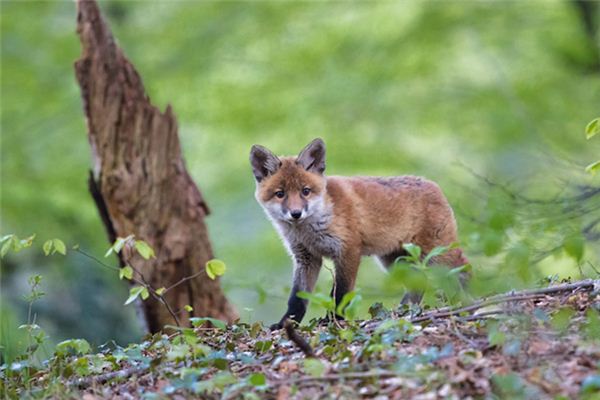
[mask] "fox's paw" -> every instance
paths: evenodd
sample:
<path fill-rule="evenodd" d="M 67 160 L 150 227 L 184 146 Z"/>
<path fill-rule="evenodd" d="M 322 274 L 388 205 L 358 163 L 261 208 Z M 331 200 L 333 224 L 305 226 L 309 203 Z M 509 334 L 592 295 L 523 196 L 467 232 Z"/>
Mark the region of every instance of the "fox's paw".
<path fill-rule="evenodd" d="M 269 328 L 272 331 L 279 330 L 283 328 L 283 324 L 280 322 L 272 324 Z"/>

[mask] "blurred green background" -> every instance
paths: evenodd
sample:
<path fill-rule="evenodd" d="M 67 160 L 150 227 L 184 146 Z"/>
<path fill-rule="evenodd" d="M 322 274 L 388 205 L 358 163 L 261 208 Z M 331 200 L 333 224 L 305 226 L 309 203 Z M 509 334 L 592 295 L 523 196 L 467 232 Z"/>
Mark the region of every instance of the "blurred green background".
<path fill-rule="evenodd" d="M 328 147 L 328 174 L 396 175 L 417 174 L 438 181 L 456 210 L 463 245 L 481 279 L 472 285 L 476 293 L 528 285 L 549 274 L 578 278 L 592 273 L 599 260 L 596 219 L 600 216 L 600 196 L 581 197 L 579 204 L 564 200 L 600 183 L 583 172 L 584 166 L 600 157 L 600 140 L 585 142 L 583 127 L 600 113 L 600 66 L 598 33 L 599 3 L 590 3 L 592 25 L 586 25 L 576 2 L 283 2 L 101 1 L 101 6 L 119 43 L 142 76 L 152 101 L 162 109 L 171 103 L 179 120 L 180 136 L 188 167 L 213 212 L 207 220 L 216 255 L 228 264 L 222 286 L 244 320 L 273 322 L 284 312 L 292 265 L 281 243 L 253 197 L 254 183 L 247 158 L 251 144 L 261 143 L 279 154 L 295 154 L 311 139 L 322 136 Z M 8 354 L 23 346 L 17 326 L 26 321 L 27 276 L 42 273 L 45 297 L 34 306 L 38 321 L 54 342 L 70 337 L 83 337 L 98 345 L 112 339 L 120 343 L 138 340 L 142 333 L 132 307 L 122 307 L 128 288 L 117 276 L 75 253 L 43 257 L 40 244 L 54 236 L 101 257 L 109 245 L 86 185 L 90 156 L 80 97 L 72 68 L 81 48 L 75 30 L 75 4 L 65 1 L 1 1 L 1 105 L 1 234 L 37 235 L 35 247 L 2 260 L 0 339 Z M 377 299 L 393 306 L 399 295 L 383 290 L 384 275 L 370 259 L 363 262 L 358 283 L 365 300 L 363 309 Z M 324 269 L 317 290 L 329 293 L 330 274 Z M 495 276 L 496 287 L 485 283 Z M 323 312 L 312 308 L 309 317 Z"/>

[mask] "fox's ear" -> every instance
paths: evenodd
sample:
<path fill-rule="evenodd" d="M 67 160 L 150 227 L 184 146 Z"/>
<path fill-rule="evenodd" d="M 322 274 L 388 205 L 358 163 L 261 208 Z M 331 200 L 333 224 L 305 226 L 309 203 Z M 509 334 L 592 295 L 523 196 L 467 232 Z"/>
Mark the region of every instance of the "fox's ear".
<path fill-rule="evenodd" d="M 250 160 L 255 178 L 259 182 L 267 176 L 276 172 L 280 167 L 282 163 L 276 156 L 263 146 L 257 145 L 253 145 L 250 154 Z"/>
<path fill-rule="evenodd" d="M 296 163 L 302 166 L 308 171 L 317 173 L 322 174 L 325 169 L 325 145 L 322 139 L 316 138 L 303 149 L 298 156 L 296 160 Z"/>

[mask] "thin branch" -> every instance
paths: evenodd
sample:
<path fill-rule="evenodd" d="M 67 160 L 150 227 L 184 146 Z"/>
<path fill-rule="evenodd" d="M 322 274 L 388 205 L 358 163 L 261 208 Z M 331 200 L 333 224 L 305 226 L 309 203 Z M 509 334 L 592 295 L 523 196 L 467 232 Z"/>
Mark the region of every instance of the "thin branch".
<path fill-rule="evenodd" d="M 187 281 L 195 278 L 206 272 L 203 270 L 200 271 L 190 276 L 185 277 L 179 280 L 179 281 L 168 287 L 167 287 L 163 293 L 166 293 L 172 289 Z"/>
<path fill-rule="evenodd" d="M 271 382 L 272 385 L 282 385 L 284 384 L 289 385 L 314 381 L 328 381 L 332 380 L 355 379 L 382 378 L 389 378 L 398 376 L 397 372 L 385 370 L 373 370 L 375 371 L 353 372 L 334 374 L 328 374 L 320 376 L 307 376 Z"/>
<path fill-rule="evenodd" d="M 286 319 L 283 326 L 284 326 L 287 335 L 290 340 L 297 345 L 300 350 L 304 353 L 306 357 L 316 357 L 314 352 L 312 348 L 309 344 L 294 328 L 294 324 L 288 319 Z"/>
<path fill-rule="evenodd" d="M 78 247 L 75 251 L 80 254 L 94 261 L 100 265 L 108 269 L 118 272 L 120 271 L 120 269 L 111 265 L 107 264 L 103 262 L 99 259 L 92 255 L 84 251 L 79 248 Z"/>
<path fill-rule="evenodd" d="M 519 301 L 537 298 L 550 294 L 554 294 L 564 292 L 570 292 L 578 290 L 591 291 L 600 289 L 600 280 L 595 280 L 590 279 L 582 281 L 568 284 L 563 284 L 545 288 L 537 289 L 532 289 L 515 292 L 514 291 L 507 293 L 493 296 L 487 299 L 477 301 L 470 305 L 462 307 L 447 307 L 428 312 L 418 317 L 411 319 L 411 322 L 420 322 L 440 318 L 444 318 L 467 312 L 473 312 L 481 308 L 491 305 L 513 301 Z"/>
<path fill-rule="evenodd" d="M 166 300 L 163 295 L 157 294 L 155 289 L 150 286 L 146 281 L 144 277 L 139 270 L 134 267 L 130 264 L 131 268 L 141 277 L 141 280 L 132 276 L 132 281 L 138 284 L 147 288 L 150 293 L 153 297 L 155 299 L 165 306 L 170 315 L 172 316 L 177 326 L 181 326 L 180 321 L 176 314 L 170 305 Z M 113 271 L 119 272 L 120 269 L 111 265 L 105 263 L 96 257 L 78 248 L 74 250 L 84 256 L 94 261 L 100 265 L 104 267 Z"/>

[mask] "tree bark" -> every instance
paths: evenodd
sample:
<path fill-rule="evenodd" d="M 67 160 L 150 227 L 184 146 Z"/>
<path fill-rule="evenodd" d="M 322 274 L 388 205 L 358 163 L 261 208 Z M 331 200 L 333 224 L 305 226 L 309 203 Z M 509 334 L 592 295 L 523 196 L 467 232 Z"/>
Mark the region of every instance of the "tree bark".
<path fill-rule="evenodd" d="M 144 280 L 153 288 L 169 287 L 184 279 L 182 283 L 165 293 L 164 297 L 182 324 L 188 325 L 190 316 L 208 316 L 231 322 L 237 318 L 237 314 L 223 294 L 218 281 L 209 279 L 204 270 L 206 262 L 214 257 L 203 219 L 210 211 L 187 171 L 182 157 L 175 115 L 169 105 L 164 113 L 151 104 L 138 73 L 117 45 L 94 0 L 78 0 L 77 30 L 82 44 L 82 56 L 75 63 L 75 73 L 80 86 L 93 160 L 93 169 L 90 175 L 90 189 L 111 241 L 132 234 L 150 244 L 156 252 L 156 257 L 147 261 L 135 254 L 130 257 L 121 253 L 121 262 L 131 264 L 142 273 Z M 175 320 L 164 305 L 151 297 L 141 305 L 149 331 L 154 332 L 161 330 L 165 324 L 174 324 Z M 194 311 L 186 312 L 185 305 L 191 305 Z"/>

